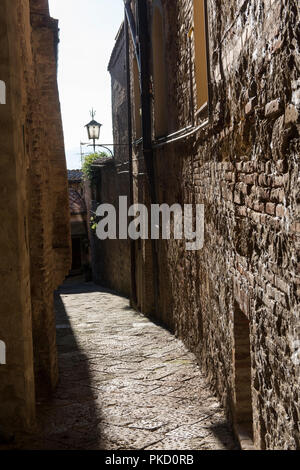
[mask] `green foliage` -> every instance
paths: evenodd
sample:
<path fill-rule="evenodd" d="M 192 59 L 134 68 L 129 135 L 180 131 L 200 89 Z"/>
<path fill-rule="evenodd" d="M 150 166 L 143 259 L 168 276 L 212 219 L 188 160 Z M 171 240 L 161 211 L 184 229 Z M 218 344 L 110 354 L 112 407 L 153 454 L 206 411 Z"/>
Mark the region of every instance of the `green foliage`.
<path fill-rule="evenodd" d="M 92 180 L 93 176 L 93 170 L 92 166 L 95 161 L 108 156 L 105 152 L 97 152 L 95 153 L 91 153 L 85 156 L 82 165 L 82 170 L 84 175 L 86 179 L 91 180 Z"/>
<path fill-rule="evenodd" d="M 90 226 L 91 230 L 95 232 L 97 227 L 97 222 L 95 217 L 91 217 L 90 220 Z"/>

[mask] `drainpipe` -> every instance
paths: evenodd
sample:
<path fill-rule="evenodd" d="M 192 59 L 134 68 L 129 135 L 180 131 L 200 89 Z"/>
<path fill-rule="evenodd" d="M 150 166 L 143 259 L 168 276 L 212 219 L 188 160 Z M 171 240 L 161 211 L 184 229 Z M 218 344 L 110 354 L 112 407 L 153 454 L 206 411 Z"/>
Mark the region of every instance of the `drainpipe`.
<path fill-rule="evenodd" d="M 148 21 L 148 15 L 147 2 L 144 0 L 137 0 L 137 14 L 139 46 L 141 95 L 142 117 L 143 152 L 145 164 L 147 172 L 149 187 L 151 204 L 157 204 L 157 199 L 154 166 L 154 157 L 152 145 L 152 115 L 150 91 L 151 87 L 150 72 L 149 67 L 150 63 L 150 59 Z M 154 299 L 156 314 L 157 316 L 158 310 L 159 280 L 158 276 L 159 272 L 158 267 L 158 256 L 156 242 L 152 239 L 153 269 Z"/>
<path fill-rule="evenodd" d="M 126 58 L 126 65 L 127 87 L 127 105 L 128 127 L 128 139 L 129 145 L 128 149 L 129 153 L 129 173 L 130 183 L 129 181 L 130 189 L 130 205 L 134 205 L 133 186 L 133 160 L 132 137 L 132 131 L 131 92 L 130 67 L 129 39 L 129 26 L 127 16 L 125 11 L 124 32 L 125 36 Z M 134 306 L 138 305 L 137 304 L 136 273 L 135 241 L 130 239 L 131 270 L 131 300 Z"/>
<path fill-rule="evenodd" d="M 147 1 L 144 0 L 137 0 L 138 8 L 138 29 L 140 53 L 140 68 L 141 96 L 142 118 L 143 153 L 149 181 L 151 202 L 152 204 L 156 204 L 156 197 L 154 171 L 152 143 L 152 122 L 151 107 L 150 90 L 151 86 L 149 64 L 149 46 Z"/>
<path fill-rule="evenodd" d="M 139 48 L 139 46 L 138 48 L 137 37 L 137 33 L 135 20 L 131 9 L 131 4 L 130 0 L 126 0 L 124 1 L 125 13 L 125 24 L 127 19 L 127 25 L 130 30 L 135 53 L 137 61 L 138 67 L 139 72 L 140 70 Z"/>

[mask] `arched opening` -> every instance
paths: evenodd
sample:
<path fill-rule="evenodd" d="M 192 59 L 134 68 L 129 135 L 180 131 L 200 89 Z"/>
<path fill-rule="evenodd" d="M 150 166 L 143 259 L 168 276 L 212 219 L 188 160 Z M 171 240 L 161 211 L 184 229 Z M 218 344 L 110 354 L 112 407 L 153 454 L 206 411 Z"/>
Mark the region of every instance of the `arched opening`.
<path fill-rule="evenodd" d="M 153 9 L 152 32 L 153 60 L 153 73 L 154 95 L 154 121 L 155 137 L 161 137 L 166 135 L 168 130 L 167 123 L 167 98 L 165 52 L 164 25 L 162 9 L 160 2 L 156 2 Z"/>
<path fill-rule="evenodd" d="M 208 102 L 208 81 L 207 58 L 207 47 L 206 24 L 206 4 L 205 0 L 194 0 L 194 32 L 195 54 L 195 75 L 196 85 L 197 105 L 197 109 L 200 110 L 206 106 Z"/>

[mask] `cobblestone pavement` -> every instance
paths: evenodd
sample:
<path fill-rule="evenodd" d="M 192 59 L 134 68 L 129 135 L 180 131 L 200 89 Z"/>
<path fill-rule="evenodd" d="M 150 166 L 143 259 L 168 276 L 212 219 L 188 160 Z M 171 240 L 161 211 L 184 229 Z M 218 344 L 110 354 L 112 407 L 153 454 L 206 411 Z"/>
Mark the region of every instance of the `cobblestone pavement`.
<path fill-rule="evenodd" d="M 189 450 L 231 449 L 236 448 L 219 403 L 212 394 L 196 362 L 194 355 L 188 352 L 181 342 L 164 329 L 130 308 L 128 300 L 90 283 L 64 284 L 56 298 L 57 320 L 57 335 L 59 355 L 60 381 L 52 401 L 38 406 L 39 427 L 38 438 L 28 438 L 22 447 L 29 449 L 86 449 L 129 450 L 134 449 Z"/>

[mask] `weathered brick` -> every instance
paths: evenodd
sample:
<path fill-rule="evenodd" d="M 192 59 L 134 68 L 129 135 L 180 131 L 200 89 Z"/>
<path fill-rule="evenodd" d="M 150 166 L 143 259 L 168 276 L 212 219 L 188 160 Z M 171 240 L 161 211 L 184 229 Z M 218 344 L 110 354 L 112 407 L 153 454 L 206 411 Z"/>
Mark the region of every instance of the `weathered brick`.
<path fill-rule="evenodd" d="M 275 215 L 275 207 L 276 207 L 274 203 L 267 203 L 266 206 L 266 213 L 270 215 Z"/>
<path fill-rule="evenodd" d="M 257 104 L 257 99 L 256 97 L 252 97 L 248 102 L 245 107 L 245 114 L 248 115 L 252 114 L 254 111 L 255 107 Z"/>
<path fill-rule="evenodd" d="M 266 104 L 265 109 L 265 116 L 268 118 L 273 118 L 281 114 L 282 112 L 282 103 L 280 99 L 278 98 Z"/>
<path fill-rule="evenodd" d="M 258 175 L 256 174 L 250 174 L 246 175 L 242 178 L 244 183 L 246 183 L 248 185 L 255 184 L 257 180 Z"/>
<path fill-rule="evenodd" d="M 286 108 L 285 113 L 285 124 L 287 125 L 296 123 L 299 119 L 299 112 L 297 108 L 293 104 L 289 104 Z"/>
<path fill-rule="evenodd" d="M 0 442 L 5 431 L 21 435 L 35 425 L 35 404 L 37 399 L 49 396 L 57 384 L 58 376 L 55 318 L 53 303 L 53 292 L 63 281 L 69 272 L 71 259 L 69 206 L 65 152 L 57 84 L 57 56 L 58 28 L 57 21 L 50 18 L 47 0 L 33 2 L 17 0 L 13 2 L 1 2 L 0 26 L 1 34 L 0 61 L 0 78 L 9 84 L 9 99 L 8 106 L 1 104 L 0 161 L 1 210 L 3 226 L 0 236 L 1 258 L 0 283 L 1 287 L 0 306 L 0 341 L 4 339 L 7 346 L 7 363 L 4 367 L 0 363 Z"/>
<path fill-rule="evenodd" d="M 283 205 L 277 205 L 276 208 L 276 216 L 279 217 L 284 217 L 285 213 L 285 209 Z"/>
<path fill-rule="evenodd" d="M 264 203 L 256 201 L 255 201 L 253 205 L 253 209 L 256 211 L 260 212 L 264 212 L 265 207 Z"/>
<path fill-rule="evenodd" d="M 177 333 L 203 362 L 230 416 L 235 416 L 236 412 L 230 398 L 236 395 L 234 354 L 237 317 L 243 315 L 249 318 L 251 327 L 248 335 L 251 345 L 252 375 L 259 378 L 253 391 L 252 409 L 255 445 L 259 448 L 293 448 L 297 445 L 291 436 L 296 424 L 293 414 L 285 412 L 293 401 L 293 394 L 297 381 L 290 357 L 284 350 L 290 342 L 283 332 L 283 325 L 292 323 L 291 313 L 297 308 L 295 290 L 284 292 L 282 284 L 274 276 L 292 286 L 295 279 L 296 240 L 295 221 L 297 194 L 296 182 L 298 177 L 297 156 L 299 152 L 297 132 L 286 117 L 295 110 L 284 108 L 283 104 L 290 103 L 297 107 L 298 93 L 297 68 L 290 65 L 297 63 L 296 49 L 283 47 L 281 40 L 296 44 L 296 19 L 287 0 L 281 2 L 266 0 L 257 7 L 256 2 L 244 2 L 242 14 L 233 2 L 209 2 L 208 29 L 210 41 L 211 101 L 213 120 L 203 132 L 154 151 L 156 193 L 160 202 L 202 200 L 206 205 L 205 245 L 199 253 L 185 253 L 183 241 L 157 243 L 159 271 L 159 302 L 154 315 Z M 191 98 L 193 94 L 196 108 L 197 88 L 194 73 L 194 67 L 190 68 L 186 34 L 193 25 L 193 2 L 189 0 L 174 2 L 172 9 L 167 1 L 162 0 L 168 56 L 166 63 L 169 131 L 185 128 L 191 123 Z M 145 257 L 149 256 L 147 273 L 151 279 L 152 259 L 140 245 L 136 265 L 139 304 L 143 305 L 145 295 L 142 285 Z M 144 201 L 147 191 L 145 180 L 139 181 L 134 173 L 134 192 Z M 286 205 L 285 224 L 279 214 Z M 191 43 L 192 62 L 195 58 L 194 39 Z M 235 161 L 235 169 L 226 165 Z M 145 313 L 153 316 L 153 311 L 145 309 Z M 262 260 L 262 268 L 257 267 L 258 260 Z"/>
<path fill-rule="evenodd" d="M 283 189 L 272 189 L 270 194 L 270 198 L 272 202 L 277 202 L 281 203 L 284 202 L 285 198 L 285 193 Z"/>

